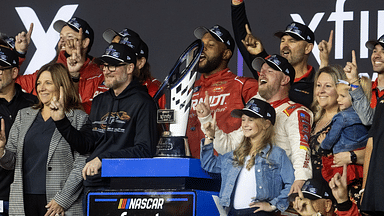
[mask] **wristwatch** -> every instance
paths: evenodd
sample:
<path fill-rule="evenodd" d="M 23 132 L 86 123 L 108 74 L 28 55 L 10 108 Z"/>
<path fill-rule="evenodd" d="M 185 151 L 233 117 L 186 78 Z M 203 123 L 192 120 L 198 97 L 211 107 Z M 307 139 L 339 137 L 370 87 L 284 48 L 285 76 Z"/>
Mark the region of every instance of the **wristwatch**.
<path fill-rule="evenodd" d="M 357 161 L 357 157 L 354 151 L 350 151 L 352 164 L 355 164 Z"/>

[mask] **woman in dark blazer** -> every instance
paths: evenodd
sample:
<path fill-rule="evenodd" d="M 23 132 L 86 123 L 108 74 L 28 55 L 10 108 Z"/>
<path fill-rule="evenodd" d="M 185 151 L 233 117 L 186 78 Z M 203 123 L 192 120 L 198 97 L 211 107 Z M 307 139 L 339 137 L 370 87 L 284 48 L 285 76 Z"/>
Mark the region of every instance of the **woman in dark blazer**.
<path fill-rule="evenodd" d="M 15 169 L 14 181 L 11 186 L 9 215 L 19 216 L 24 215 L 50 215 L 55 216 L 60 215 L 82 215 L 81 199 L 82 193 L 82 170 L 85 164 L 86 157 L 71 149 L 69 145 L 56 128 L 51 116 L 50 105 L 52 98 L 62 96 L 65 106 L 66 115 L 71 122 L 72 126 L 79 130 L 89 117 L 81 108 L 80 101 L 67 69 L 60 63 L 44 65 L 37 74 L 35 87 L 38 95 L 39 103 L 32 107 L 20 110 L 11 129 L 8 140 L 6 144 L 3 128 L 4 124 L 1 120 L 2 128 L 0 135 L 0 164 L 4 169 Z"/>

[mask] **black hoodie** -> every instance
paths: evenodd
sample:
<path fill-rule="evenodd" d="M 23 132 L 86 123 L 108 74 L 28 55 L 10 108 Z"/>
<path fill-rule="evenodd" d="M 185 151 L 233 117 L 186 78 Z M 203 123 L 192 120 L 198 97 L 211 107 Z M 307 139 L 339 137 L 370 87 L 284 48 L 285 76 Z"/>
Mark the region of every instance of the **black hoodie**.
<path fill-rule="evenodd" d="M 156 106 L 152 98 L 147 92 L 146 87 L 141 85 L 135 78 L 117 97 L 112 89 L 95 97 L 93 101 L 89 121 L 78 131 L 70 125 L 69 121 L 65 118 L 62 120 L 55 122 L 58 129 L 71 146 L 75 150 L 83 154 L 91 152 L 86 162 L 88 162 L 97 157 L 101 160 L 104 158 L 145 158 L 152 157 L 155 151 L 157 140 L 156 111 Z M 99 186 L 100 175 L 91 176 L 87 176 L 86 186 Z M 92 184 L 95 179 L 96 185 Z"/>

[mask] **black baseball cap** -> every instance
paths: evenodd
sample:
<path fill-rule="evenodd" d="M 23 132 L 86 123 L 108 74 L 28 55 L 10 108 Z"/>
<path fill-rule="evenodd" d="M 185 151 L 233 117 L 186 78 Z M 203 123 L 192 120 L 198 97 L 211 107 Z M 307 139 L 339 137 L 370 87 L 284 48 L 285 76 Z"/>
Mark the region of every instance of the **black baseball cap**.
<path fill-rule="evenodd" d="M 236 118 L 241 118 L 243 114 L 251 117 L 258 118 L 263 118 L 271 121 L 272 125 L 274 125 L 276 117 L 276 113 L 274 108 L 268 103 L 259 99 L 253 98 L 251 98 L 247 103 L 243 109 L 236 109 L 231 112 L 231 116 L 235 117 Z"/>
<path fill-rule="evenodd" d="M 111 43 L 106 49 L 104 53 L 99 59 L 104 62 L 109 64 L 110 65 L 118 65 L 122 63 L 131 63 L 136 64 L 136 56 L 134 50 L 128 46 L 124 44 L 115 43 Z"/>
<path fill-rule="evenodd" d="M 147 44 L 140 38 L 139 34 L 132 30 L 128 28 L 124 28 L 121 32 L 117 32 L 112 29 L 108 29 L 104 31 L 103 36 L 104 40 L 108 42 L 109 43 L 111 43 L 113 39 L 117 36 L 120 36 L 121 38 L 119 42 L 120 43 L 126 43 L 127 41 L 122 38 L 126 38 L 124 37 L 132 38 L 137 38 L 140 40 L 134 39 L 130 39 L 129 41 L 136 47 L 135 50 L 136 53 L 138 58 L 145 57 L 147 60 L 149 51 Z"/>
<path fill-rule="evenodd" d="M 11 49 L 6 47 L 0 46 L 0 66 L 7 67 L 11 66 L 14 67 L 18 67 L 19 65 L 19 60 L 18 55 L 15 51 Z"/>
<path fill-rule="evenodd" d="M 124 44 L 128 46 L 133 49 L 137 57 L 141 51 L 140 46 L 141 48 L 141 39 L 137 37 L 131 36 L 125 36 L 121 38 L 119 42 L 120 44 Z"/>
<path fill-rule="evenodd" d="M 13 37 L 7 36 L 6 34 L 2 33 L 0 33 L 0 38 L 3 42 L 3 45 L 10 47 L 11 49 L 15 49 L 15 38 Z"/>
<path fill-rule="evenodd" d="M 77 32 L 79 32 L 80 28 L 83 30 L 83 36 L 90 39 L 89 47 L 88 51 L 92 47 L 94 40 L 94 32 L 93 30 L 86 21 L 82 19 L 77 17 L 73 17 L 73 18 L 66 22 L 62 20 L 57 20 L 54 24 L 53 26 L 56 31 L 60 33 L 62 29 L 64 26 L 68 26 Z"/>
<path fill-rule="evenodd" d="M 252 67 L 257 71 L 261 71 L 262 66 L 265 62 L 266 63 L 275 70 L 281 71 L 282 72 L 286 75 L 290 77 L 290 84 L 292 85 L 294 81 L 295 77 L 295 70 L 291 64 L 289 63 L 287 59 L 279 55 L 275 54 L 273 54 L 264 59 L 265 58 L 260 57 L 256 58 L 252 61 Z"/>
<path fill-rule="evenodd" d="M 219 25 L 216 25 L 208 29 L 204 27 L 199 27 L 194 30 L 194 34 L 196 38 L 200 39 L 204 38 L 203 37 L 206 33 L 210 33 L 216 40 L 224 43 L 227 47 L 229 49 L 233 52 L 234 50 L 235 44 L 234 40 L 228 30 L 227 30 Z"/>
<path fill-rule="evenodd" d="M 368 49 L 373 50 L 377 44 L 380 44 L 384 49 L 384 35 L 382 35 L 379 39 L 375 40 L 373 40 L 367 41 L 365 45 Z"/>
<path fill-rule="evenodd" d="M 323 179 L 308 179 L 303 185 L 301 190 L 303 194 L 304 198 L 307 198 L 311 200 L 324 199 L 331 199 L 334 203 L 335 199 L 334 196 L 333 198 L 332 192 L 327 182 Z M 293 200 L 293 198 L 299 195 L 296 193 L 291 195 L 289 200 Z"/>
<path fill-rule="evenodd" d="M 140 36 L 134 31 L 128 28 L 124 28 L 122 31 L 118 32 L 117 32 L 112 29 L 108 29 L 103 32 L 103 36 L 104 40 L 108 42 L 108 43 L 112 43 L 113 38 L 117 36 L 123 37 L 128 36 L 136 37 L 140 38 Z"/>
<path fill-rule="evenodd" d="M 309 27 L 300 23 L 296 22 L 293 22 L 289 24 L 284 31 L 280 31 L 275 33 L 274 35 L 279 38 L 282 38 L 283 36 L 288 34 L 289 35 L 297 40 L 303 40 L 308 42 L 309 43 L 314 43 L 315 38 L 314 33 Z"/>

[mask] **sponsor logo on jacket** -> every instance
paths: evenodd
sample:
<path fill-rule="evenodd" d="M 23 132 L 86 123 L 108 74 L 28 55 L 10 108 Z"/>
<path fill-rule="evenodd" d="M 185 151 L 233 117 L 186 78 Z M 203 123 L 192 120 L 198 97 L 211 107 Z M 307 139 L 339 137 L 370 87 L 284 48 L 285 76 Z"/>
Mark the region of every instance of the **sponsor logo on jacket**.
<path fill-rule="evenodd" d="M 226 105 L 226 99 L 229 95 L 230 97 L 230 93 L 225 93 L 227 94 L 222 94 L 215 96 L 210 96 L 209 99 L 210 103 L 210 107 L 221 106 Z M 192 102 L 192 106 L 193 110 L 195 110 L 198 103 L 204 103 L 204 99 L 206 98 L 196 98 L 191 100 Z"/>

